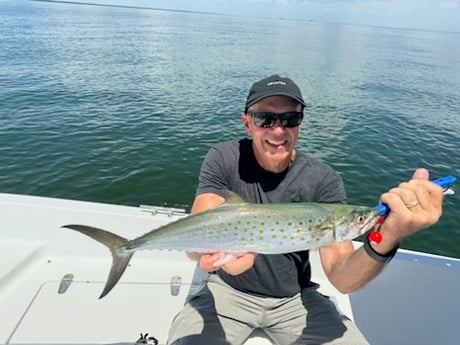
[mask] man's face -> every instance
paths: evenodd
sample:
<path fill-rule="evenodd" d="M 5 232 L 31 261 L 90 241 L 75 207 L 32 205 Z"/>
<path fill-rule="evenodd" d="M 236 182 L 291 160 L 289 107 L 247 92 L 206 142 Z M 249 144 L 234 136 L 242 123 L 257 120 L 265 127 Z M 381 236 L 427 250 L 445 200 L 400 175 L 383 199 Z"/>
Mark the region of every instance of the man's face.
<path fill-rule="evenodd" d="M 294 149 L 298 136 L 300 125 L 292 128 L 283 127 L 279 119 L 272 128 L 257 127 L 254 122 L 254 118 L 248 114 L 253 113 L 267 112 L 277 114 L 301 111 L 301 105 L 291 98 L 286 96 L 273 96 L 264 99 L 250 107 L 247 114 L 242 114 L 242 120 L 246 130 L 253 140 L 253 149 L 258 162 L 264 169 L 274 172 L 278 172 L 287 168 L 294 157 Z"/>

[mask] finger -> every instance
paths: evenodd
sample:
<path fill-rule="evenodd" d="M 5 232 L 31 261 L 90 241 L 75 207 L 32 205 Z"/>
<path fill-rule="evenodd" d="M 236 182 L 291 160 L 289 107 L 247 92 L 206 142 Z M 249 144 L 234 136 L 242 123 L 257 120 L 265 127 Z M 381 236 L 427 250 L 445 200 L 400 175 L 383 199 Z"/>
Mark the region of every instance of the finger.
<path fill-rule="evenodd" d="M 385 220 L 385 224 L 391 223 L 394 219 L 396 222 L 399 218 L 399 222 L 405 222 L 409 220 L 411 213 L 407 208 L 404 203 L 400 196 L 396 193 L 388 191 L 390 192 L 382 194 L 380 199 L 382 203 L 386 203 L 391 211 Z"/>
<path fill-rule="evenodd" d="M 410 212 L 415 213 L 423 212 L 424 216 L 420 220 L 424 219 L 432 221 L 436 221 L 442 215 L 442 199 L 443 197 L 442 188 L 427 180 L 412 180 L 408 182 L 402 183 L 397 187 L 391 190 L 386 197 L 391 199 L 387 202 L 393 212 L 398 212 L 402 216 L 405 214 L 404 218 L 410 214 Z M 401 202 L 405 206 L 401 209 Z"/>
<path fill-rule="evenodd" d="M 424 180 L 410 180 L 407 187 L 412 189 L 421 203 L 427 208 L 430 204 L 433 204 L 441 206 L 443 197 L 443 189 L 438 185 L 430 181 Z"/>
<path fill-rule="evenodd" d="M 425 208 L 429 206 L 431 202 L 428 194 L 425 189 L 419 184 L 407 182 L 399 184 L 398 192 L 402 199 L 407 209 L 412 209 L 416 207 L 420 207 Z"/>
<path fill-rule="evenodd" d="M 407 209 L 410 209 L 418 206 L 419 202 L 416 194 L 412 187 L 407 183 L 402 183 L 397 187 L 391 189 L 388 193 L 397 200 L 392 202 L 395 203 L 396 207 L 403 207 Z M 398 196 L 400 200 L 397 201 Z"/>
<path fill-rule="evenodd" d="M 429 209 L 435 204 L 441 204 L 443 195 L 442 188 L 431 182 L 427 180 L 413 179 L 412 181 L 406 182 L 401 183 L 398 187 L 389 191 L 399 195 L 403 201 L 407 208 L 413 208 L 416 206 L 420 206 L 425 209 Z"/>
<path fill-rule="evenodd" d="M 428 170 L 423 168 L 418 168 L 420 169 L 416 169 L 412 177 L 412 179 L 416 179 L 427 180 L 429 179 L 429 174 Z"/>
<path fill-rule="evenodd" d="M 217 252 L 215 253 L 204 253 L 201 255 L 200 262 L 200 268 L 204 271 L 213 271 L 217 269 L 214 265 L 215 262 L 221 259 L 225 256 L 225 253 L 221 252 Z"/>
<path fill-rule="evenodd" d="M 228 273 L 232 275 L 237 275 L 242 273 L 246 271 L 251 268 L 254 264 L 256 255 L 255 253 L 247 253 L 243 255 L 234 260 L 229 262 L 222 266 L 222 269 Z"/>
<path fill-rule="evenodd" d="M 417 180 L 413 180 L 407 185 L 411 186 L 413 191 L 417 197 L 419 204 L 419 206 L 413 210 L 418 212 L 420 210 L 422 211 L 427 222 L 433 224 L 438 221 L 442 214 L 442 203 L 443 195 L 442 188 L 433 183 L 429 181 L 425 181 L 419 180 L 416 184 L 415 181 Z"/>

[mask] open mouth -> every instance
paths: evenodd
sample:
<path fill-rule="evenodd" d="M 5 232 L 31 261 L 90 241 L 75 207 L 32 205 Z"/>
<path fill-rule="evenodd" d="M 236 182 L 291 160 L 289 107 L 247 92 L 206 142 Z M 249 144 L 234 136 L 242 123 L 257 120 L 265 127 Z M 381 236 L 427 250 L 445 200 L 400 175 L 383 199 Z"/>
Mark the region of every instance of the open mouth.
<path fill-rule="evenodd" d="M 264 141 L 269 145 L 275 148 L 283 147 L 287 144 L 287 140 L 270 140 L 268 139 Z"/>

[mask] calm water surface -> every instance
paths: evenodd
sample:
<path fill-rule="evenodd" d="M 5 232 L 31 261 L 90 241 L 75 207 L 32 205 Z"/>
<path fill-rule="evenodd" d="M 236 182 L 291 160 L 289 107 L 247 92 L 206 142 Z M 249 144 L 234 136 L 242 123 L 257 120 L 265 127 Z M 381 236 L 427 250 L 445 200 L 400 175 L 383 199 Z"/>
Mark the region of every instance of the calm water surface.
<path fill-rule="evenodd" d="M 344 178 L 350 203 L 374 206 L 380 194 L 401 181 L 408 180 L 416 167 L 426 167 L 437 177 L 450 174 L 459 175 L 460 113 L 460 34 L 252 18 L 26 1 L 0 1 L 0 191 L 133 205 L 146 204 L 191 208 L 202 158 L 213 143 L 245 136 L 239 119 L 247 92 L 253 81 L 274 73 L 290 76 L 299 83 L 309 105 L 298 148 L 326 161 L 338 170 Z M 439 224 L 404 241 L 403 247 L 460 258 L 460 200 L 458 195 L 446 197 L 444 215 Z"/>

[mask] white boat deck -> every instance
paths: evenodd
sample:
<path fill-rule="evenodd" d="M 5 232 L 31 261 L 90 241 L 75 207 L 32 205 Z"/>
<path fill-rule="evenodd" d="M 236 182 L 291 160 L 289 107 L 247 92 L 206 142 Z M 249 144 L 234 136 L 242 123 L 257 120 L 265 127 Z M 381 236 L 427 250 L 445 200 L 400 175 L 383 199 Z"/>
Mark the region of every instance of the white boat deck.
<path fill-rule="evenodd" d="M 98 299 L 106 280 L 111 263 L 111 255 L 103 245 L 76 232 L 60 227 L 66 224 L 85 224 L 103 228 L 129 238 L 133 238 L 184 215 L 174 210 L 158 208 L 156 213 L 143 208 L 7 194 L 0 194 L 0 344 L 133 344 L 141 333 L 148 333 L 164 345 L 172 318 L 182 307 L 187 296 L 196 290 L 201 274 L 183 252 L 153 251 L 138 251 L 117 286 L 102 300 Z M 433 344 L 458 345 L 460 337 L 460 300 L 457 295 L 460 290 L 460 260 L 423 254 L 401 250 L 383 274 L 359 292 L 349 296 L 340 294 L 326 281 L 316 254 L 312 254 L 313 280 L 321 284 L 321 292 L 333 296 L 341 309 L 356 322 L 372 344 Z M 246 344 L 271 344 L 267 339 L 257 336 L 248 340 Z M 180 286 L 170 283 L 179 277 L 181 281 Z M 71 280 L 66 290 L 65 280 Z"/>

